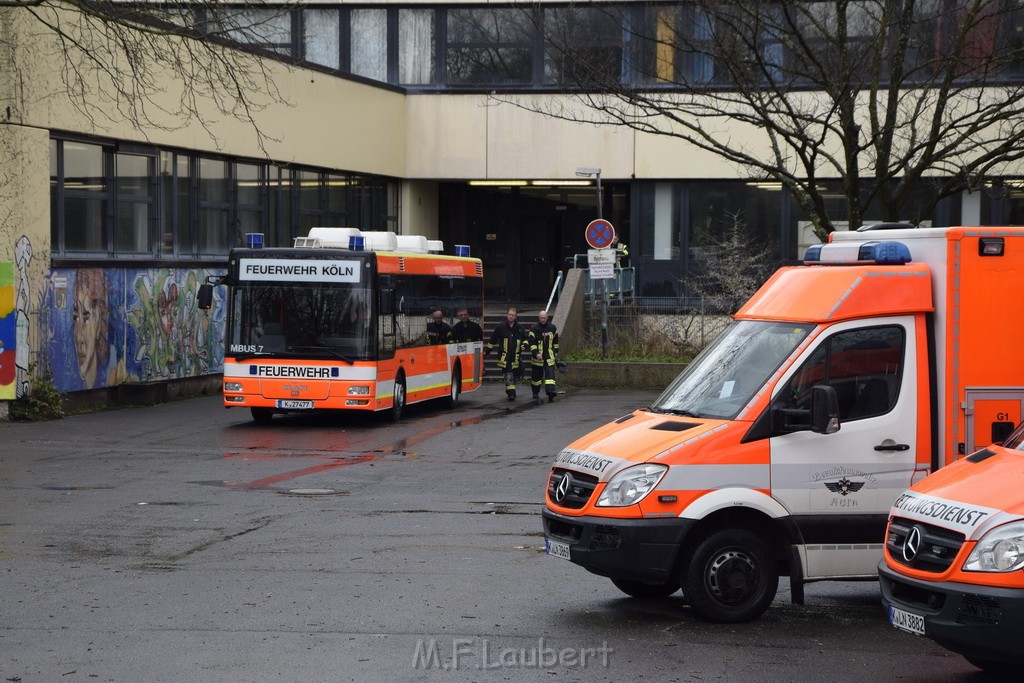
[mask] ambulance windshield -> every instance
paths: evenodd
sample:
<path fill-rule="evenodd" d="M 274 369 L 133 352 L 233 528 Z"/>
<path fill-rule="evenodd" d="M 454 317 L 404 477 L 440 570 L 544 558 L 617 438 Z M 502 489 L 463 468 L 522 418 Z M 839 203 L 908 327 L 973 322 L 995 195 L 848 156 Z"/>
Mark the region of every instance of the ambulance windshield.
<path fill-rule="evenodd" d="M 712 419 L 731 419 L 735 417 L 814 328 L 813 324 L 799 324 L 743 320 L 734 322 L 694 360 L 651 406 L 652 411 Z"/>

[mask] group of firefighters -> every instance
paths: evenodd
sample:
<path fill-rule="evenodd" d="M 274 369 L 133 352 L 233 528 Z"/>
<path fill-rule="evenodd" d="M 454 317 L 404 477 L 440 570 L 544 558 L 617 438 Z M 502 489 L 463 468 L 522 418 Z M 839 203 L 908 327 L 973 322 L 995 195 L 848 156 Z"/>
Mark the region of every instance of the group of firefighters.
<path fill-rule="evenodd" d="M 517 308 L 508 308 L 505 320 L 496 325 L 486 345 L 486 357 L 496 350 L 498 354 L 497 364 L 503 374 L 507 399 L 513 402 L 516 398 L 516 381 L 521 373 L 521 355 L 523 350 L 529 350 L 531 369 L 531 387 L 533 404 L 542 404 L 540 393 L 543 386 L 549 404 L 554 401 L 557 394 L 555 370 L 559 364 L 559 340 L 556 326 L 550 321 L 547 310 L 540 311 L 537 322 L 526 330 L 517 320 Z M 483 330 L 479 324 L 471 320 L 467 309 L 462 308 L 457 311 L 458 321 L 453 327 L 444 322 L 443 312 L 439 309 L 432 311 L 430 321 L 427 325 L 427 336 L 430 343 L 436 344 L 483 341 Z"/>

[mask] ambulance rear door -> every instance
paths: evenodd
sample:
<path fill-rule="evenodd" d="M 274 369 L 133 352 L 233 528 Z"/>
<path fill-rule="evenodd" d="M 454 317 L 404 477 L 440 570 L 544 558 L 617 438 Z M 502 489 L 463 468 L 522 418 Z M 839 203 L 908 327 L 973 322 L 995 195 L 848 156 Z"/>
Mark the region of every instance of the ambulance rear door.
<path fill-rule="evenodd" d="M 798 545 L 806 579 L 875 576 L 877 563 L 881 557 L 887 515 L 894 499 L 910 485 L 915 468 L 918 427 L 918 338 L 914 315 L 843 321 L 822 332 L 779 384 L 772 401 L 771 472 L 772 495 L 786 507 L 802 541 Z M 837 394 L 841 430 L 831 434 L 814 433 L 790 420 L 809 407 L 811 387 L 827 383 Z"/>

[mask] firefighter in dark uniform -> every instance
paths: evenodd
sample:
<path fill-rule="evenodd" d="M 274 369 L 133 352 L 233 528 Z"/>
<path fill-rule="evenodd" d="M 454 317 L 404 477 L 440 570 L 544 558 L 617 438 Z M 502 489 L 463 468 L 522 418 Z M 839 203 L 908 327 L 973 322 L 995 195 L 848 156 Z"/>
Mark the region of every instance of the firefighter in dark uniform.
<path fill-rule="evenodd" d="M 499 353 L 497 364 L 502 371 L 505 383 L 505 388 L 508 400 L 513 401 L 516 397 L 516 378 L 519 371 L 521 349 L 525 340 L 525 333 L 522 327 L 517 321 L 517 309 L 509 308 L 506 314 L 506 320 L 499 323 L 495 328 L 487 344 L 486 357 L 497 347 Z"/>
<path fill-rule="evenodd" d="M 556 326 L 549 321 L 548 311 L 541 311 L 538 316 L 538 322 L 531 327 L 527 335 L 531 357 L 531 387 L 534 404 L 541 404 L 540 389 L 543 384 L 549 403 L 553 402 L 557 393 L 555 378 L 555 369 L 558 362 L 559 342 Z"/>
<path fill-rule="evenodd" d="M 460 308 L 457 312 L 457 316 L 459 320 L 452 328 L 452 341 L 457 343 L 479 341 L 483 341 L 483 332 L 480 325 L 470 319 L 468 309 L 464 308 Z"/>
<path fill-rule="evenodd" d="M 427 343 L 431 345 L 449 344 L 452 340 L 452 332 L 451 328 L 444 320 L 444 315 L 442 310 L 438 308 L 431 311 L 431 320 L 426 326 Z"/>

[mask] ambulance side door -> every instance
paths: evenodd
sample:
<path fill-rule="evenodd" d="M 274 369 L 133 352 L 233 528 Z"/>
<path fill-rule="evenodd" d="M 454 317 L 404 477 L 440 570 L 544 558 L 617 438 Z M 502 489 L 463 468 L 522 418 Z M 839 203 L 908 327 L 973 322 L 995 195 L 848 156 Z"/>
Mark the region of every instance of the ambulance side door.
<path fill-rule="evenodd" d="M 918 350 L 913 316 L 897 316 L 839 323 L 822 332 L 777 386 L 772 400 L 771 473 L 772 495 L 787 508 L 803 542 L 798 545 L 807 579 L 837 577 L 875 576 L 877 563 L 882 555 L 885 524 L 893 500 L 909 486 L 914 472 L 918 418 L 917 365 Z M 837 395 L 841 428 L 833 434 L 818 434 L 788 420 L 809 407 L 810 388 L 824 383 L 834 388 Z"/>

